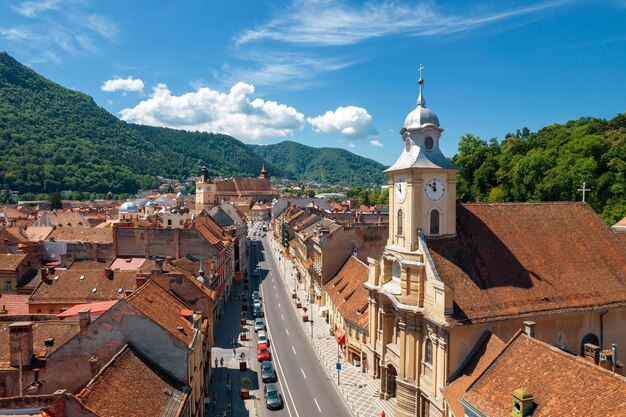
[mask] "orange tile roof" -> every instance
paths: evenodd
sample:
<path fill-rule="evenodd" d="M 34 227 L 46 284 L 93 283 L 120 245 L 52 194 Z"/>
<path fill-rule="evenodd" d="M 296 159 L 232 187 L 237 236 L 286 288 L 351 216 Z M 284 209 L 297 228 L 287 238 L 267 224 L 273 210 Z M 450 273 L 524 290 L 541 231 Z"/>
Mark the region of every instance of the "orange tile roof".
<path fill-rule="evenodd" d="M 44 358 L 60 347 L 76 334 L 79 332 L 79 323 L 75 321 L 47 320 L 49 321 L 33 322 L 33 349 L 34 355 L 38 358 Z M 9 328 L 10 322 L 2 322 L 0 325 L 0 368 L 10 368 L 9 333 Z M 52 337 L 54 343 L 50 346 L 45 346 L 45 340 Z"/>
<path fill-rule="evenodd" d="M 98 416 L 117 417 L 131 416 L 136 417 L 172 417 L 180 415 L 181 409 L 187 398 L 186 389 L 183 383 L 175 379 L 146 359 L 130 345 L 125 345 L 103 368 L 76 396 L 88 409 Z"/>
<path fill-rule="evenodd" d="M 0 294 L 0 315 L 29 315 L 28 303 L 29 295 L 15 294 Z"/>
<path fill-rule="evenodd" d="M 501 353 L 472 385 L 462 398 L 490 417 L 509 417 L 512 409 L 512 392 L 522 387 L 533 396 L 536 407 L 532 417 L 567 417 L 574 416 L 597 417 L 626 417 L 626 379 L 589 362 L 581 357 L 577 357 L 520 332 L 512 339 Z"/>
<path fill-rule="evenodd" d="M 368 266 L 355 257 L 351 256 L 336 275 L 324 287 L 332 302 L 339 310 L 344 319 L 364 329 L 367 327 L 368 319 L 368 292 L 363 285 L 368 279 L 369 271 Z"/>
<path fill-rule="evenodd" d="M 26 228 L 24 233 L 28 240 L 32 242 L 37 242 L 46 240 L 50 235 L 54 229 L 53 227 L 40 227 L 30 226 Z"/>
<path fill-rule="evenodd" d="M 50 235 L 48 239 L 51 240 L 66 242 L 91 242 L 106 243 L 113 242 L 113 235 L 112 228 L 94 228 L 72 227 L 63 227 L 61 228 L 56 228 Z"/>
<path fill-rule="evenodd" d="M 220 251 L 228 248 L 231 238 L 224 235 L 223 229 L 209 216 L 200 216 L 195 219 L 193 225 L 200 234 Z"/>
<path fill-rule="evenodd" d="M 120 300 L 113 300 L 111 301 L 105 301 L 90 303 L 78 304 L 59 314 L 55 317 L 62 319 L 69 317 L 75 317 L 79 316 L 79 312 L 84 309 L 90 309 L 90 316 L 95 316 L 100 315 L 108 310 L 116 304 Z"/>
<path fill-rule="evenodd" d="M 438 273 L 445 284 L 454 289 L 455 312 L 453 317 L 458 323 L 484 322 L 549 312 L 576 311 L 626 305 L 626 248 L 588 205 L 581 203 L 511 203 L 507 204 L 465 204 L 457 207 L 457 237 L 427 238 L 427 245 Z"/>
<path fill-rule="evenodd" d="M 158 324 L 187 345 L 190 345 L 194 338 L 195 331 L 190 322 L 181 315 L 181 311 L 190 307 L 175 297 L 153 280 L 149 280 L 136 291 L 127 297 L 127 301 L 143 314 Z"/>
<path fill-rule="evenodd" d="M 501 339 L 489 331 L 486 331 L 481 337 L 470 354 L 468 356 L 465 363 L 449 378 L 454 381 L 443 389 L 443 394 L 445 399 L 452 410 L 455 417 L 464 417 L 464 411 L 459 399 L 463 396 L 469 387 L 485 370 L 502 351 L 506 345 Z"/>
<path fill-rule="evenodd" d="M 133 271 L 137 271 L 141 269 L 142 265 L 146 262 L 146 258 L 138 258 L 130 257 L 128 258 L 117 258 L 113 260 L 109 266 L 110 269 L 116 270 Z"/>
<path fill-rule="evenodd" d="M 54 223 L 58 227 L 90 227 L 89 221 L 80 213 L 76 211 L 68 210 L 55 210 L 51 211 L 46 211 L 45 213 Z"/>
<path fill-rule="evenodd" d="M 15 272 L 23 261 L 26 259 L 27 254 L 0 254 L 0 271 L 8 271 Z"/>
<path fill-rule="evenodd" d="M 105 274 L 106 263 L 92 262 L 74 262 L 68 269 L 56 269 L 54 273 L 48 275 L 47 279 L 41 281 L 30 297 L 29 304 L 45 304 L 50 303 L 79 304 L 100 301 L 118 300 L 124 298 L 126 291 L 134 291 L 136 287 L 136 271 L 113 271 L 113 279 L 108 279 Z"/>

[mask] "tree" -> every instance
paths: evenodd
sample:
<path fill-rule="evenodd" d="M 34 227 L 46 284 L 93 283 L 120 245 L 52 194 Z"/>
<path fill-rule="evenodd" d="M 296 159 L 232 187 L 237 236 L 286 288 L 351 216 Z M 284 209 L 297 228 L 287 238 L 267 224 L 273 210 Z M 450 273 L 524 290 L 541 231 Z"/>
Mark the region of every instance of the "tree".
<path fill-rule="evenodd" d="M 55 192 L 51 194 L 50 195 L 50 201 L 51 209 L 53 210 L 58 209 L 62 209 L 63 207 L 62 197 L 60 193 L 61 192 Z"/>

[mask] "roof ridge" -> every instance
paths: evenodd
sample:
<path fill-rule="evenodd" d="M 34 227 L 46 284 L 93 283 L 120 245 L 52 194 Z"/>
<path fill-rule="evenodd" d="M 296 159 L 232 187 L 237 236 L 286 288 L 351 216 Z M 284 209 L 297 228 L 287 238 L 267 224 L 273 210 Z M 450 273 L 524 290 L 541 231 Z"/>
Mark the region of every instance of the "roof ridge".
<path fill-rule="evenodd" d="M 584 357 L 572 354 L 557 347 L 537 339 L 529 336 L 523 333 L 526 339 L 532 342 L 545 349 L 548 349 L 572 361 L 584 364 L 585 366 L 589 366 L 589 368 L 600 373 L 603 373 L 616 379 L 623 382 L 626 382 L 626 376 L 621 376 L 616 373 L 609 370 L 603 368 L 591 362 L 584 359 Z"/>

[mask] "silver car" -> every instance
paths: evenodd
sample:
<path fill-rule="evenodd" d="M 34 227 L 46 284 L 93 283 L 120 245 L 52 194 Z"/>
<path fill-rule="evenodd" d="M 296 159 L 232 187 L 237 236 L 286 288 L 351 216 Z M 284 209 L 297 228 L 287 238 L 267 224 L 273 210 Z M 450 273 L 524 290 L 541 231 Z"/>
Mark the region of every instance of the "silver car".
<path fill-rule="evenodd" d="M 266 408 L 274 410 L 281 409 L 283 406 L 283 402 L 282 397 L 278 389 L 277 384 L 273 383 L 265 384 L 264 391 L 264 395 L 266 402 Z"/>
<path fill-rule="evenodd" d="M 265 331 L 265 326 L 263 318 L 256 318 L 255 321 L 254 328 L 255 332 L 261 331 Z"/>

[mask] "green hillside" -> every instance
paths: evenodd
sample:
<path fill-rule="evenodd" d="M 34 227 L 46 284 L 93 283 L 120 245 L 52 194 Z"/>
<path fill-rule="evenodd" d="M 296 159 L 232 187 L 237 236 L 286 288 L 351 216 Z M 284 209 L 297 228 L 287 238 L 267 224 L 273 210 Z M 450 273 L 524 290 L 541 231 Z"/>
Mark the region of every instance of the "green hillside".
<path fill-rule="evenodd" d="M 591 190 L 587 195 L 587 201 L 609 225 L 626 216 L 626 113 L 622 113 L 611 120 L 584 118 L 561 125 L 553 124 L 533 133 L 525 129 L 514 134 L 509 134 L 500 142 L 493 140 L 487 142 L 470 134 L 463 136 L 459 144 L 459 153 L 452 158 L 453 162 L 460 166 L 457 188 L 459 198 L 463 201 L 580 201 L 582 195 L 579 191 L 584 181 Z"/>
<path fill-rule="evenodd" d="M 156 186 L 156 176 L 182 179 L 199 172 L 201 165 L 207 165 L 211 176 L 257 176 L 264 161 L 273 177 L 309 178 L 309 171 L 315 169 L 319 177 L 333 179 L 347 177 L 351 185 L 363 184 L 362 179 L 369 181 L 373 174 L 371 164 L 360 163 L 364 159 L 343 150 L 320 150 L 329 157 L 319 159 L 320 167 L 298 166 L 291 170 L 285 170 L 282 163 L 275 160 L 266 161 L 248 146 L 228 135 L 185 131 L 129 124 L 120 120 L 100 107 L 87 95 L 61 86 L 43 77 L 4 53 L 0 53 L 0 148 L 4 151 L 0 155 L 0 188 L 14 190 L 24 193 L 48 193 L 65 190 L 104 193 L 135 193 L 138 189 Z M 336 161 L 341 171 L 347 166 L 357 171 L 346 175 L 332 171 Z M 365 171 L 358 172 L 362 165 Z"/>
<path fill-rule="evenodd" d="M 328 148 L 315 148 L 290 141 L 286 141 L 273 145 L 248 145 L 261 157 L 273 164 L 279 165 L 288 173 L 296 178 L 333 184 L 372 186 L 380 185 L 386 182 L 386 177 L 383 173 L 385 166 L 373 160 L 362 157 L 342 149 Z"/>

